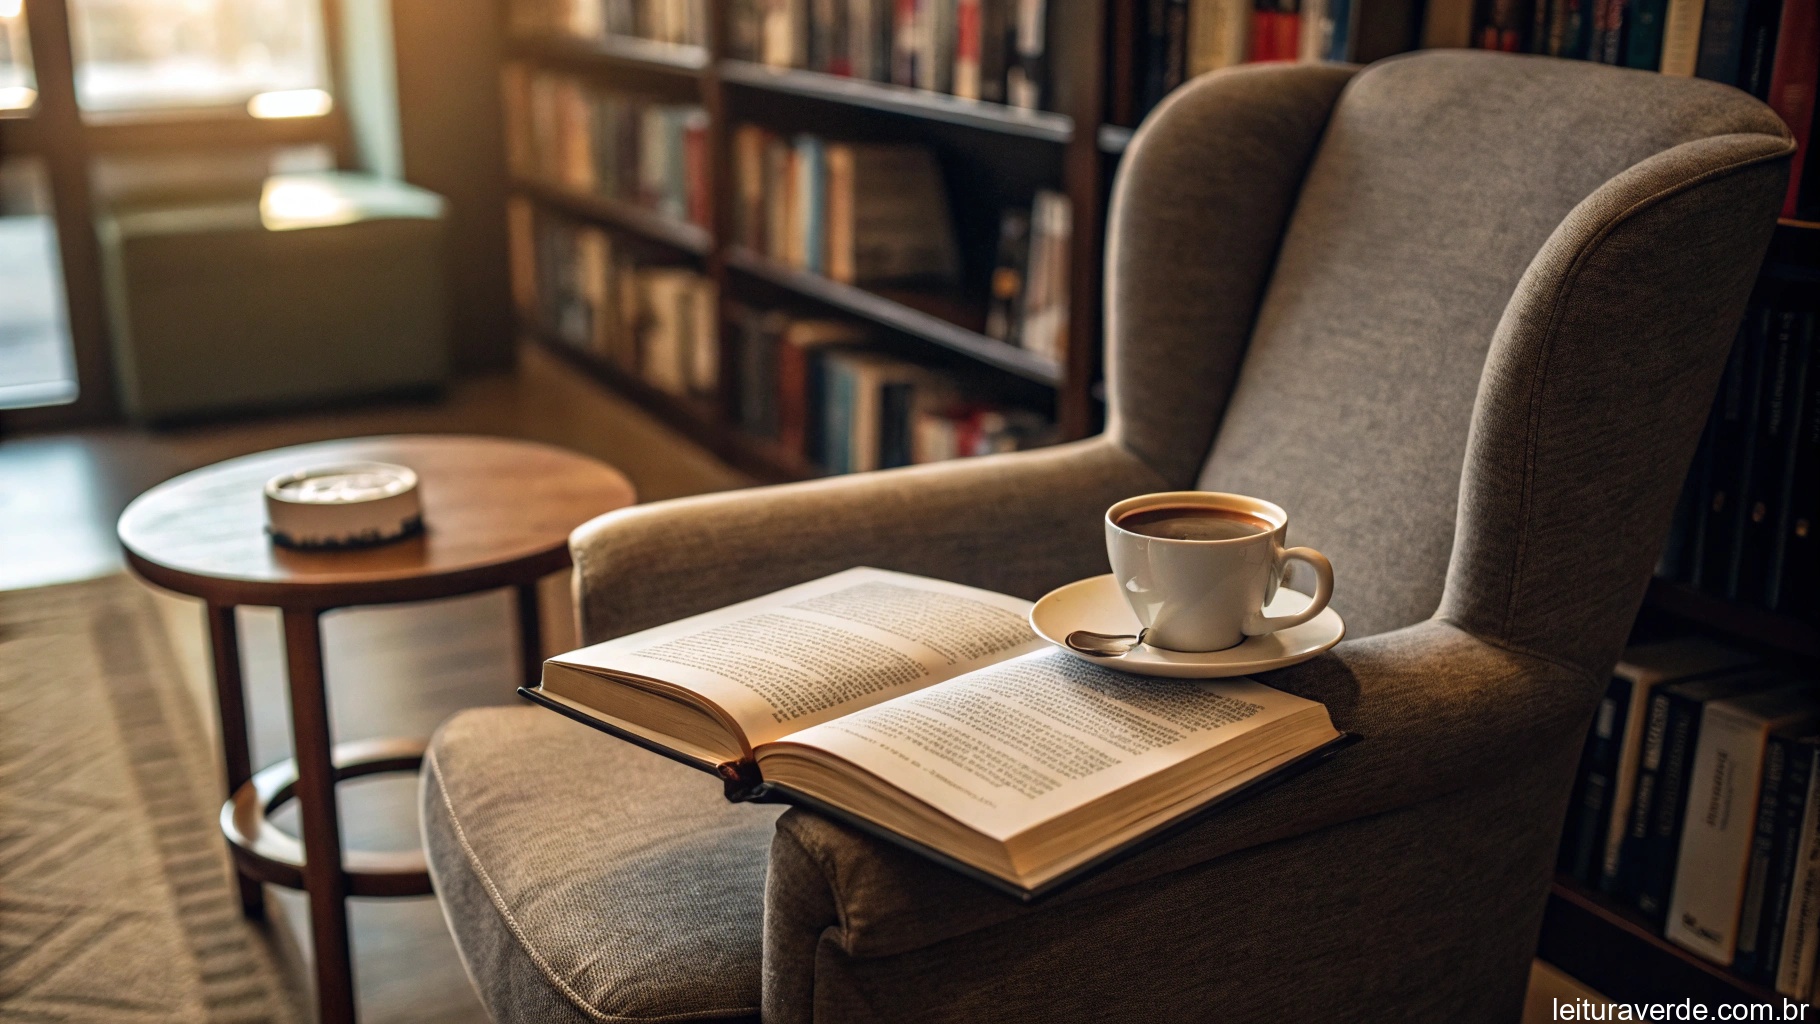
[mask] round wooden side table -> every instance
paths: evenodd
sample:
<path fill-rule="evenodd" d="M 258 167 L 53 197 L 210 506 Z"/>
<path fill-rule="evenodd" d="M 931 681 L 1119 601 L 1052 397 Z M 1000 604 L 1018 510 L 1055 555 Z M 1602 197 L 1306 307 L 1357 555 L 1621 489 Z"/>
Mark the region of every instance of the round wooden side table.
<path fill-rule="evenodd" d="M 118 532 L 129 565 L 147 581 L 206 602 L 229 798 L 220 817 L 238 871 L 243 910 L 251 917 L 263 913 L 262 882 L 308 890 L 320 1020 L 350 1023 L 356 1018 L 345 898 L 428 894 L 430 883 L 422 850 L 382 853 L 342 850 L 334 786 L 339 781 L 380 772 L 415 771 L 422 762 L 423 740 L 386 739 L 334 745 L 327 706 L 319 616 L 335 608 L 426 600 L 506 587 L 515 587 L 524 680 L 536 684 L 542 659 L 536 588 L 539 578 L 570 566 L 567 536 L 578 524 L 635 501 L 633 486 L 617 470 L 586 457 L 540 444 L 477 436 L 409 435 L 320 442 L 233 459 L 172 479 L 138 497 L 121 516 Z M 420 535 L 376 547 L 334 551 L 300 551 L 274 546 L 265 531 L 264 482 L 298 467 L 376 460 L 408 466 L 418 473 L 425 529 Z M 280 608 L 286 647 L 295 757 L 252 773 L 234 607 L 241 604 Z M 302 841 L 268 824 L 269 811 L 294 797 L 300 804 Z"/>

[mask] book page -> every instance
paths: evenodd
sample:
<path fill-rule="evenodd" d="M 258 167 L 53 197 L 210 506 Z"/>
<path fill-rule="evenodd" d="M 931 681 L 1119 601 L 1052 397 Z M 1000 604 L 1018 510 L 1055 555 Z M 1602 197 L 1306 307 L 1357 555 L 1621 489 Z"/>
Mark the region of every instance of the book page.
<path fill-rule="evenodd" d="M 604 675 L 648 680 L 705 697 L 737 723 L 751 747 L 1041 646 L 1025 621 L 1030 602 L 975 588 L 884 570 L 859 568 L 567 654 L 551 661 Z"/>
<path fill-rule="evenodd" d="M 1246 679 L 1184 680 L 1142 677 L 1090 664 L 1051 648 L 1000 663 L 808 729 L 761 753 L 761 768 L 770 752 L 801 744 L 834 754 L 981 833 L 1002 841 L 1282 718 L 1319 710 L 1312 727 L 1335 735 L 1321 705 Z M 1281 753 L 1270 749 L 1238 751 L 1256 760 Z"/>

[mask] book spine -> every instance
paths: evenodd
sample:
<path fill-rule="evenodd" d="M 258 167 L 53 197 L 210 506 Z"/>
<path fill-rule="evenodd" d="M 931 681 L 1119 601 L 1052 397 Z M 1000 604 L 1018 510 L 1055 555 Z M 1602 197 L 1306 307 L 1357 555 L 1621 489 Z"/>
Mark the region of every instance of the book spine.
<path fill-rule="evenodd" d="M 1667 0 L 1634 0 L 1626 29 L 1624 64 L 1629 67 L 1642 70 L 1657 71 L 1661 68 L 1664 24 L 1667 12 Z"/>
<path fill-rule="evenodd" d="M 881 470 L 912 464 L 910 429 L 915 385 L 904 381 L 894 381 L 883 386 L 880 401 L 877 464 Z"/>
<path fill-rule="evenodd" d="M 1701 26 L 1704 14 L 1705 0 L 1669 0 L 1664 21 L 1664 34 L 1659 68 L 1661 73 L 1686 77 L 1694 75 L 1699 62 Z"/>
<path fill-rule="evenodd" d="M 977 100 L 982 98 L 982 21 L 981 0 L 957 0 L 955 11 L 955 34 L 953 68 L 953 93 L 958 97 Z"/>
<path fill-rule="evenodd" d="M 1767 914 L 1773 909 L 1765 905 L 1773 890 L 1771 881 L 1773 852 L 1781 808 L 1782 790 L 1787 764 L 1788 748 L 1772 736 L 1763 755 L 1762 776 L 1752 833 L 1744 893 L 1739 918 L 1737 946 L 1733 969 L 1748 977 L 1755 976 L 1761 963 L 1763 931 Z"/>
<path fill-rule="evenodd" d="M 1742 491 L 1749 476 L 1749 443 L 1754 417 L 1758 355 L 1767 327 L 1767 311 L 1759 306 L 1748 311 L 1730 351 L 1714 413 L 1717 418 L 1714 431 L 1712 472 L 1708 481 L 1705 532 L 1695 573 L 1695 584 L 1714 595 L 1730 598 L 1734 593 L 1737 544 L 1743 521 Z"/>
<path fill-rule="evenodd" d="M 1048 71 L 1048 0 L 1018 0 L 1013 37 L 1013 61 L 1007 72 L 1006 103 L 1024 109 L 1041 109 L 1046 100 L 1046 86 Z"/>
<path fill-rule="evenodd" d="M 1692 757 L 1699 740 L 1701 705 L 1689 699 L 1670 695 L 1664 752 L 1655 808 L 1647 842 L 1639 867 L 1638 909 L 1659 926 L 1666 920 L 1675 875 L 1690 782 Z"/>
<path fill-rule="evenodd" d="M 1612 895 L 1622 902 L 1635 905 L 1640 887 L 1650 828 L 1659 798 L 1664 757 L 1667 744 L 1670 698 L 1659 690 L 1650 695 L 1644 723 L 1643 741 L 1631 809 L 1625 826 L 1617 873 L 1611 888 Z"/>
<path fill-rule="evenodd" d="M 1807 804 L 1815 749 L 1813 744 L 1775 736 L 1771 742 L 1783 746 L 1784 772 L 1781 801 L 1775 816 L 1774 839 L 1763 917 L 1752 979 L 1773 988 L 1776 981 L 1792 895 L 1803 820 Z"/>
<path fill-rule="evenodd" d="M 1751 0 L 1746 10 L 1739 87 L 1760 99 L 1767 100 L 1772 79 L 1784 0 Z"/>
<path fill-rule="evenodd" d="M 1790 180 L 1782 211 L 1784 217 L 1798 217 L 1804 173 L 1812 143 L 1812 134 L 1816 119 L 1816 93 L 1820 88 L 1820 0 L 1783 0 L 1773 67 L 1766 100 L 1789 127 L 1798 147 L 1790 171 Z"/>
<path fill-rule="evenodd" d="M 1807 997 L 1811 989 L 1814 968 L 1816 943 L 1820 938 L 1820 793 L 1815 792 L 1820 783 L 1820 765 L 1810 771 L 1807 805 L 1803 817 L 1799 844 L 1795 858 L 1794 878 L 1791 884 L 1790 901 L 1774 986 L 1779 994 L 1799 999 Z"/>
<path fill-rule="evenodd" d="M 1665 937 L 1702 957 L 1725 967 L 1734 960 L 1754 823 L 1750 810 L 1755 808 L 1761 776 L 1764 736 L 1757 721 L 1735 715 L 1720 702 L 1706 706 L 1692 773 L 1692 797 L 1685 812 L 1685 821 Z"/>
<path fill-rule="evenodd" d="M 1574 840 L 1565 863 L 1567 873 L 1584 883 L 1595 883 L 1598 879 L 1609 821 L 1620 728 L 1628 706 L 1630 681 L 1613 676 L 1595 715 L 1592 731 L 1583 750 L 1577 819 L 1571 828 Z"/>
<path fill-rule="evenodd" d="M 812 353 L 798 345 L 779 340 L 774 346 L 775 376 L 776 437 L 780 447 L 806 458 L 814 458 L 815 452 L 808 447 L 808 418 L 819 411 L 810 404 L 808 394 L 808 364 Z"/>
<path fill-rule="evenodd" d="M 1801 319 L 1797 311 L 1780 302 L 1769 314 L 1749 481 L 1745 488 L 1739 536 L 1736 577 L 1732 592 L 1738 599 L 1754 604 L 1767 603 L 1767 589 L 1777 524 L 1783 514 L 1787 465 L 1792 449 L 1790 442 L 1796 403 L 1794 390 L 1800 370 Z"/>
<path fill-rule="evenodd" d="M 979 98 L 986 102 L 1002 103 L 1006 102 L 1006 77 L 1012 51 L 1013 40 L 1011 30 L 1011 0 L 978 0 L 980 24 L 979 55 Z"/>
<path fill-rule="evenodd" d="M 1699 53 L 1696 74 L 1702 78 L 1734 85 L 1738 83 L 1744 43 L 1743 23 L 1745 0 L 1707 0 L 1700 32 Z"/>
<path fill-rule="evenodd" d="M 1820 603 L 1820 351 L 1815 309 L 1811 307 L 1800 311 L 1803 344 L 1799 373 L 1797 422 L 1787 475 L 1788 495 L 1778 526 L 1767 596 L 1771 609 L 1812 619 Z"/>
<path fill-rule="evenodd" d="M 1329 11 L 1333 27 L 1328 49 L 1324 59 L 1336 62 L 1352 62 L 1354 58 L 1353 39 L 1359 4 L 1352 0 L 1329 0 Z"/>

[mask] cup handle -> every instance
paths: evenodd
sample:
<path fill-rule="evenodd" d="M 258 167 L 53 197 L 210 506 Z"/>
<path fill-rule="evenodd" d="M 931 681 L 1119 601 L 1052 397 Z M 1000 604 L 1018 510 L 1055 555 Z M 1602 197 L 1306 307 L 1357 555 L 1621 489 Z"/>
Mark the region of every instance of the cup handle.
<path fill-rule="evenodd" d="M 1333 587 L 1333 571 L 1330 561 L 1318 551 L 1305 547 L 1284 549 L 1279 557 L 1277 570 L 1280 574 L 1289 561 L 1300 561 L 1313 567 L 1318 577 L 1316 592 L 1307 608 L 1296 615 L 1271 617 L 1263 615 L 1261 609 L 1245 626 L 1243 633 L 1254 636 L 1271 633 L 1306 623 L 1325 610 L 1331 599 Z"/>

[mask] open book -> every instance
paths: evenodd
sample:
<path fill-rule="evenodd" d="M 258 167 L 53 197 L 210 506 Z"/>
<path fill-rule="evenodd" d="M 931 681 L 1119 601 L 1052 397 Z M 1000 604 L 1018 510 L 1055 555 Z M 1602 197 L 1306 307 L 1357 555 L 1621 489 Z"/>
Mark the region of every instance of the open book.
<path fill-rule="evenodd" d="M 861 567 L 554 658 L 545 664 L 541 688 L 524 694 L 559 711 L 722 776 L 733 799 L 783 799 L 826 811 L 1025 898 L 1048 890 L 1223 798 L 1340 742 L 1323 705 L 1247 680 L 1194 681 L 1140 677 L 1087 663 L 1044 644 L 1026 625 L 1029 602 L 977 588 Z"/>

